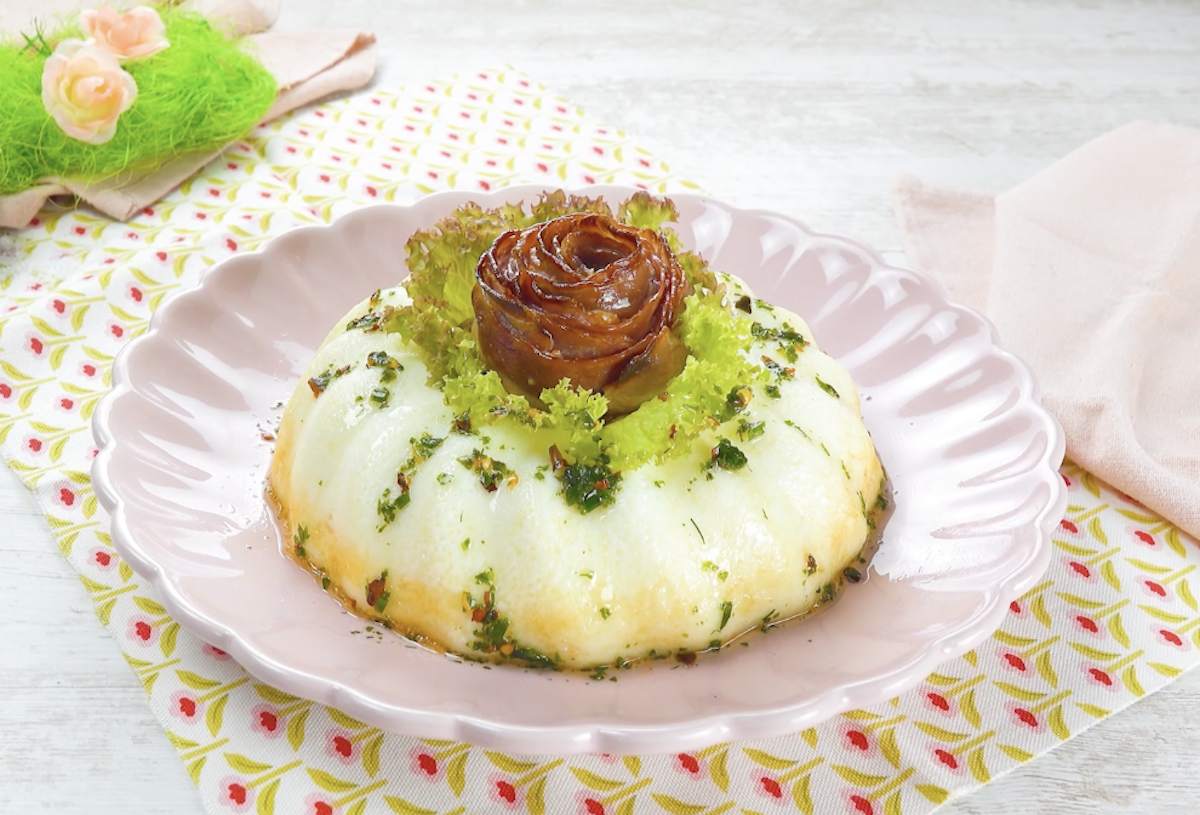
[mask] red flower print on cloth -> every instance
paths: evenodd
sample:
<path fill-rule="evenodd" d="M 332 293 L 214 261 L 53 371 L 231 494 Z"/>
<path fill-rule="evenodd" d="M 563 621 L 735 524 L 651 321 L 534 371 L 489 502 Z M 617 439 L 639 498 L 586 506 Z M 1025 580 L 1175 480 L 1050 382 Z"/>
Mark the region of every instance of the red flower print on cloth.
<path fill-rule="evenodd" d="M 598 793 L 582 790 L 575 793 L 576 809 L 576 815 L 612 815 L 612 809 L 606 808 Z"/>
<path fill-rule="evenodd" d="M 255 798 L 255 791 L 246 780 L 238 776 L 231 776 L 223 777 L 217 784 L 220 791 L 219 802 L 224 806 L 229 808 L 238 813 L 243 813 L 249 811 L 253 805 Z"/>
<path fill-rule="evenodd" d="M 192 723 L 203 717 L 203 703 L 198 700 L 194 693 L 183 689 L 172 694 L 169 699 L 168 710 L 172 716 L 187 723 Z"/>
<path fill-rule="evenodd" d="M 302 811 L 303 815 L 341 815 L 341 808 L 336 806 L 328 794 L 316 792 L 309 794 L 304 800 Z"/>
<path fill-rule="evenodd" d="M 50 493 L 52 502 L 66 510 L 73 510 L 77 508 L 79 503 L 79 496 L 73 487 L 69 482 L 60 482 L 51 488 Z"/>
<path fill-rule="evenodd" d="M 1081 634 L 1097 640 L 1101 640 L 1107 638 L 1108 634 L 1102 624 L 1089 616 L 1082 614 L 1074 616 L 1073 621 L 1077 634 Z"/>
<path fill-rule="evenodd" d="M 414 747 L 409 752 L 409 764 L 410 772 L 414 775 L 432 782 L 439 782 L 444 778 L 446 770 L 445 763 L 438 760 L 431 751 L 422 747 Z"/>
<path fill-rule="evenodd" d="M 937 688 L 927 685 L 920 689 L 920 696 L 924 709 L 946 718 L 955 718 L 958 714 L 957 706 L 953 698 L 944 696 Z"/>
<path fill-rule="evenodd" d="M 843 790 L 842 796 L 846 804 L 846 811 L 852 815 L 876 815 L 877 811 L 871 801 L 862 794 L 861 791 Z"/>
<path fill-rule="evenodd" d="M 1126 531 L 1136 543 L 1141 547 L 1153 550 L 1161 548 L 1156 538 L 1149 532 L 1137 527 L 1129 526 Z"/>
<path fill-rule="evenodd" d="M 1065 568 L 1064 570 L 1068 578 L 1072 580 L 1089 584 L 1095 584 L 1101 579 L 1098 570 L 1077 559 L 1068 557 L 1060 560 Z"/>
<path fill-rule="evenodd" d="M 843 749 L 857 756 L 872 758 L 878 753 L 877 743 L 874 735 L 856 723 L 843 721 L 837 728 L 841 736 L 840 743 Z"/>
<path fill-rule="evenodd" d="M 144 647 L 152 645 L 158 640 L 159 630 L 154 624 L 152 619 L 143 614 L 134 614 L 128 620 L 126 630 L 126 639 Z"/>
<path fill-rule="evenodd" d="M 487 794 L 489 799 L 510 811 L 515 811 L 523 808 L 524 800 L 524 792 L 522 788 L 516 786 L 513 777 L 493 772 L 487 779 Z"/>
<path fill-rule="evenodd" d="M 286 721 L 276 706 L 269 704 L 258 704 L 251 709 L 251 730 L 269 739 L 274 739 L 283 735 L 286 729 Z"/>
<path fill-rule="evenodd" d="M 751 775 L 751 786 L 756 795 L 778 804 L 782 804 L 786 799 L 787 788 L 785 784 L 781 784 L 776 775 L 757 768 Z"/>
<path fill-rule="evenodd" d="M 1155 578 L 1144 575 L 1139 575 L 1137 581 L 1144 595 L 1151 598 L 1161 605 L 1168 605 L 1173 603 L 1174 597 L 1169 586 L 1165 585 Z"/>
<path fill-rule="evenodd" d="M 674 756 L 672 763 L 673 769 L 677 772 L 694 779 L 700 779 L 705 778 L 708 774 L 708 767 L 707 762 L 691 754 L 681 753 Z"/>
<path fill-rule="evenodd" d="M 939 743 L 931 742 L 926 745 L 926 749 L 931 757 L 934 765 L 938 770 L 958 776 L 964 775 L 969 771 L 966 762 L 959 759 L 951 750 L 950 745 Z"/>
<path fill-rule="evenodd" d="M 1159 642 L 1181 652 L 1185 652 L 1191 649 L 1191 645 L 1187 637 L 1180 634 L 1168 628 L 1164 627 L 1162 623 L 1153 623 L 1148 627 L 1153 637 Z"/>
<path fill-rule="evenodd" d="M 330 728 L 325 735 L 325 754 L 346 765 L 352 764 L 357 761 L 360 749 L 358 744 L 352 740 L 352 734 L 342 728 Z"/>
<path fill-rule="evenodd" d="M 232 658 L 228 653 L 216 647 L 209 644 L 204 644 L 202 648 L 202 652 L 213 659 L 222 662 L 228 661 Z"/>
<path fill-rule="evenodd" d="M 1042 715 L 1033 712 L 1026 707 L 1027 703 L 1018 703 L 1010 701 L 1004 704 L 1014 722 L 1029 730 L 1039 734 L 1047 732 L 1048 728 Z"/>
<path fill-rule="evenodd" d="M 110 550 L 100 547 L 95 547 L 89 551 L 88 559 L 89 563 L 95 568 L 101 571 L 112 571 L 118 567 L 119 561 L 116 554 Z"/>
<path fill-rule="evenodd" d="M 75 399 L 65 395 L 60 395 L 58 399 L 53 403 L 53 407 L 56 412 L 62 414 L 75 414 L 77 405 Z"/>
<path fill-rule="evenodd" d="M 1079 666 L 1089 685 L 1114 693 L 1120 692 L 1122 688 L 1121 680 L 1106 671 L 1103 667 L 1091 662 L 1084 662 Z"/>

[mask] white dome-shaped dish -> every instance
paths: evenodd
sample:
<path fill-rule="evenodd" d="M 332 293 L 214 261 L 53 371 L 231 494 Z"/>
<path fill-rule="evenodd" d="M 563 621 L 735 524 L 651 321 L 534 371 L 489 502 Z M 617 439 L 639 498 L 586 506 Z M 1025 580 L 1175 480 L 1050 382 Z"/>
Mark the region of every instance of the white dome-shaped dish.
<path fill-rule="evenodd" d="M 1009 604 L 1039 580 L 1050 559 L 1049 533 L 1065 510 L 1065 488 L 1057 472 L 1065 449 L 1061 427 L 1039 404 L 1037 386 L 1026 365 L 999 347 L 993 326 L 973 311 L 948 303 L 935 282 L 892 265 L 855 240 L 815 233 L 784 215 L 734 208 L 705 197 L 677 195 L 679 237 L 717 268 L 743 277 L 761 298 L 790 308 L 808 321 L 822 349 L 841 361 L 859 384 L 866 423 L 892 480 L 896 506 L 866 581 L 849 587 L 831 608 L 688 667 L 670 661 L 614 673 L 618 682 L 503 667 L 487 669 L 428 651 L 390 634 L 379 640 L 351 633 L 364 628 L 279 551 L 279 537 L 262 490 L 272 446 L 261 437 L 274 427 L 298 377 L 331 326 L 357 301 L 407 275 L 405 241 L 471 199 L 485 206 L 536 198 L 541 187 L 515 187 L 484 195 L 447 191 L 410 205 L 360 209 L 327 227 L 301 228 L 210 269 L 200 286 L 164 302 L 144 336 L 131 343 L 115 362 L 113 388 L 93 419 L 100 452 L 92 471 L 97 495 L 112 517 L 114 546 L 136 571 L 157 588 L 173 618 L 207 641 L 231 653 L 250 673 L 284 691 L 328 704 L 382 728 L 425 737 L 461 740 L 516 753 L 650 753 L 694 749 L 723 740 L 763 738 L 794 732 L 843 711 L 885 700 L 918 683 L 942 661 L 970 650 L 996 630 Z M 622 202 L 635 190 L 595 186 L 578 192 Z"/>

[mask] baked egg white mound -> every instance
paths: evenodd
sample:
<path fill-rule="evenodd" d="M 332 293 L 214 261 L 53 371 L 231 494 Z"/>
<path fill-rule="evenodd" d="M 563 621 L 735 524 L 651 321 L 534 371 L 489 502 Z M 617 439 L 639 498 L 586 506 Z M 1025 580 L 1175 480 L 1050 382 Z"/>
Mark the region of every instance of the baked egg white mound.
<path fill-rule="evenodd" d="M 549 432 L 506 422 L 455 433 L 455 415 L 432 386 L 418 350 L 395 334 L 346 327 L 376 308 L 409 304 L 404 287 L 396 287 L 356 306 L 326 338 L 286 407 L 268 480 L 288 535 L 286 552 L 313 572 L 345 605 L 414 639 L 471 658 L 498 660 L 509 657 L 582 670 L 715 647 L 754 627 L 801 614 L 831 600 L 865 545 L 883 482 L 883 471 L 861 417 L 857 392 L 847 372 L 817 348 L 805 323 L 791 312 L 756 301 L 752 316 L 767 329 L 789 326 L 810 342 L 793 362 L 785 360 L 779 343 L 765 337 L 752 345 L 750 357 L 771 367 L 779 398 L 767 397 L 759 384 L 744 413 L 702 435 L 689 454 L 624 472 L 613 503 L 585 514 L 566 503 L 548 458 Z M 729 439 L 746 458 L 740 470 L 711 465 L 719 439 Z M 489 492 L 478 471 L 499 464 L 501 474 Z M 407 503 L 397 508 L 399 469 L 407 470 Z M 739 280 L 723 275 L 735 296 L 747 292 Z M 762 426 L 738 437 L 741 420 Z M 380 366 L 380 351 L 403 367 Z"/>

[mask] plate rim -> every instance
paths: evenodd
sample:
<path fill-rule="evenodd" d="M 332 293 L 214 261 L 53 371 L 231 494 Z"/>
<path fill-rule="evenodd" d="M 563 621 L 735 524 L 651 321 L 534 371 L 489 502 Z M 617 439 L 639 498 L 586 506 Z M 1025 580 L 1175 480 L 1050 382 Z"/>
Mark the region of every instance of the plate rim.
<path fill-rule="evenodd" d="M 188 296 L 196 297 L 244 264 L 251 264 L 284 241 L 301 240 L 301 235 L 351 228 L 356 221 L 382 209 L 412 210 L 447 203 L 451 208 L 473 200 L 485 206 L 560 189 L 572 194 L 614 198 L 639 192 L 637 188 L 619 185 L 595 185 L 573 188 L 531 184 L 506 187 L 480 195 L 462 190 L 439 191 L 405 204 L 379 204 L 363 207 L 328 224 L 297 227 L 276 235 L 253 250 L 230 257 L 204 271 L 197 284 L 170 293 L 152 316 L 146 331 L 123 347 L 112 363 L 112 389 L 99 401 L 91 421 L 98 452 L 90 468 L 98 501 L 110 515 L 113 546 L 132 569 L 156 589 L 168 614 L 203 640 L 229 653 L 249 674 L 284 691 L 340 709 L 387 730 L 425 737 L 449 738 L 513 752 L 571 754 L 598 752 L 621 754 L 665 752 L 702 747 L 725 739 L 759 739 L 792 733 L 844 711 L 875 704 L 914 687 L 938 665 L 971 650 L 994 633 L 1012 601 L 1031 588 L 1047 569 L 1053 554 L 1049 535 L 1066 507 L 1067 490 L 1058 473 L 1065 454 L 1065 435 L 1058 420 L 1042 405 L 1038 378 L 1023 360 L 1002 346 L 996 325 L 978 311 L 950 300 L 940 282 L 916 270 L 889 262 L 873 247 L 845 235 L 814 230 L 797 218 L 773 210 L 735 206 L 714 197 L 692 193 L 661 193 L 662 197 L 718 206 L 740 215 L 783 219 L 810 237 L 848 244 L 881 268 L 913 275 L 943 304 L 987 329 L 988 344 L 1020 374 L 1022 394 L 1044 419 L 1049 442 L 1032 471 L 1047 471 L 1051 495 L 1031 523 L 1038 546 L 998 584 L 986 588 L 991 603 L 982 613 L 965 620 L 921 649 L 896 669 L 841 687 L 830 687 L 799 702 L 765 710 L 721 712 L 665 725 L 618 725 L 591 723 L 532 727 L 493 722 L 470 714 L 431 712 L 379 700 L 333 679 L 306 675 L 256 651 L 251 641 L 225 624 L 192 607 L 163 568 L 144 551 L 127 525 L 126 501 L 115 484 L 110 468 L 117 441 L 108 423 L 121 395 L 133 390 L 128 365 L 132 353 L 153 341 L 175 307 Z"/>

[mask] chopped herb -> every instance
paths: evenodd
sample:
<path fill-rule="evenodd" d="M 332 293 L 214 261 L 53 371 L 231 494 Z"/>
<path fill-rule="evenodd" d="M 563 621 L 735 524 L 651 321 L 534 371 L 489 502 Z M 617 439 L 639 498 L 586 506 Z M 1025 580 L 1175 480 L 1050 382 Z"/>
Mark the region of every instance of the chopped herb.
<path fill-rule="evenodd" d="M 390 382 L 396 378 L 396 372 L 404 370 L 402 364 L 384 351 L 376 351 L 368 355 L 366 363 L 368 368 L 383 368 L 383 382 Z"/>
<path fill-rule="evenodd" d="M 328 590 L 331 583 L 331 579 L 327 576 L 323 576 L 321 581 L 323 590 Z"/>
<path fill-rule="evenodd" d="M 801 428 L 790 420 L 785 420 L 785 425 L 792 427 L 802 434 L 804 437 L 810 441 L 812 440 L 808 433 Z"/>
<path fill-rule="evenodd" d="M 728 471 L 734 471 L 742 469 L 747 463 L 748 459 L 742 451 L 726 439 L 722 438 L 716 447 L 712 448 L 710 460 L 704 465 L 704 469 L 711 469 L 714 465 Z"/>
<path fill-rule="evenodd" d="M 819 375 L 814 375 L 817 383 L 826 393 L 836 398 L 840 398 L 839 394 L 835 388 L 822 380 Z"/>
<path fill-rule="evenodd" d="M 594 578 L 594 570 L 588 570 L 580 573 L 579 572 L 579 576 L 583 577 L 590 580 L 590 579 Z"/>
<path fill-rule="evenodd" d="M 774 608 L 765 615 L 763 617 L 760 622 L 760 630 L 766 632 L 778 619 L 778 613 Z"/>
<path fill-rule="evenodd" d="M 353 368 L 353 365 L 347 365 L 335 370 L 331 367 L 323 373 L 309 379 L 308 384 L 315 398 L 320 396 L 334 379 L 343 376 Z"/>
<path fill-rule="evenodd" d="M 755 321 L 751 328 L 752 336 L 758 340 L 772 340 L 778 342 L 781 346 L 805 348 L 809 345 L 808 340 L 788 323 L 783 323 L 782 328 L 768 328 Z"/>
<path fill-rule="evenodd" d="M 385 569 L 378 578 L 369 582 L 366 587 L 365 593 L 368 606 L 374 608 L 381 602 L 386 605 L 385 595 L 387 594 L 386 585 L 388 574 L 388 570 Z"/>
<path fill-rule="evenodd" d="M 511 471 L 505 463 L 488 457 L 482 450 L 475 449 L 470 456 L 461 457 L 457 460 L 465 468 L 472 471 L 477 475 L 479 482 L 488 493 L 497 491 L 499 483 L 507 479 L 510 488 L 516 484 L 516 474 Z"/>
<path fill-rule="evenodd" d="M 777 399 L 781 398 L 781 394 L 777 385 L 773 384 L 769 384 L 764 387 L 765 392 L 769 397 Z"/>
<path fill-rule="evenodd" d="M 587 514 L 603 505 L 611 505 L 615 500 L 615 495 L 620 483 L 620 474 L 612 472 L 608 466 L 607 459 L 602 456 L 595 464 L 578 463 L 564 466 L 559 473 L 564 498 L 568 506 L 575 506 L 581 514 Z"/>
<path fill-rule="evenodd" d="M 380 409 L 388 406 L 390 398 L 390 392 L 388 388 L 380 386 L 373 389 L 370 395 L 370 400 L 376 404 Z"/>
<path fill-rule="evenodd" d="M 453 476 L 451 473 L 443 472 L 438 475 L 436 479 L 439 484 L 444 485 L 449 484 L 453 480 Z"/>
<path fill-rule="evenodd" d="M 469 412 L 465 412 L 455 417 L 453 422 L 452 429 L 455 433 L 467 435 L 472 433 L 472 425 Z"/>
<path fill-rule="evenodd" d="M 861 581 L 862 575 L 860 571 L 853 567 L 847 567 L 843 573 L 847 580 L 852 583 L 857 583 Z"/>
<path fill-rule="evenodd" d="M 721 646 L 721 639 L 713 639 L 709 641 L 708 650 L 719 650 Z"/>
<path fill-rule="evenodd" d="M 747 295 L 742 295 L 735 303 L 736 308 L 746 313 L 752 313 L 751 298 Z"/>
<path fill-rule="evenodd" d="M 346 327 L 346 331 L 357 329 L 361 329 L 365 331 L 374 331 L 379 329 L 383 315 L 378 312 L 372 311 L 349 322 Z"/>
<path fill-rule="evenodd" d="M 592 672 L 588 675 L 590 679 L 599 681 L 604 680 L 606 672 L 610 666 L 606 665 L 598 665 L 593 668 Z"/>
<path fill-rule="evenodd" d="M 371 296 L 368 303 L 369 307 L 373 309 L 375 307 L 381 302 L 382 296 L 382 291 L 378 288 Z"/>
<path fill-rule="evenodd" d="M 717 577 L 719 581 L 724 582 L 728 577 L 730 573 L 726 570 L 722 570 L 718 572 Z"/>
<path fill-rule="evenodd" d="M 306 553 L 304 544 L 310 537 L 307 528 L 303 525 L 299 525 L 294 536 L 295 551 L 297 555 L 302 558 L 306 558 Z"/>
<path fill-rule="evenodd" d="M 719 570 L 719 566 L 712 561 L 704 561 L 701 565 L 702 570 L 715 572 Z"/>
<path fill-rule="evenodd" d="M 781 365 L 776 361 L 764 355 L 761 359 L 765 367 L 774 374 L 779 381 L 793 379 L 795 374 L 795 369 L 790 367 L 785 367 Z"/>
<path fill-rule="evenodd" d="M 655 480 L 653 483 L 656 488 L 661 488 L 665 485 L 665 481 L 661 480 Z"/>
<path fill-rule="evenodd" d="M 719 630 L 723 630 L 729 621 L 732 613 L 732 601 L 725 601 L 720 604 L 721 614 L 721 621 L 719 626 Z"/>
<path fill-rule="evenodd" d="M 599 613 L 602 619 L 608 619 L 612 614 L 611 610 L 607 607 L 602 607 L 599 609 Z"/>
<path fill-rule="evenodd" d="M 866 520 L 869 529 L 875 529 L 875 523 L 868 513 L 865 504 L 865 500 L 861 491 L 858 491 L 858 496 L 860 500 L 860 508 L 863 516 Z"/>
<path fill-rule="evenodd" d="M 749 422 L 743 419 L 739 423 L 737 432 L 740 440 L 747 441 L 752 440 L 763 436 L 765 432 L 765 421 Z"/>
<path fill-rule="evenodd" d="M 468 551 L 470 544 L 470 539 L 469 537 L 462 540 L 461 547 L 462 551 Z"/>
<path fill-rule="evenodd" d="M 845 476 L 847 480 L 851 480 L 851 477 L 845 464 L 844 460 L 840 461 L 841 467 Z"/>
<path fill-rule="evenodd" d="M 819 593 L 819 598 L 822 603 L 826 603 L 830 602 L 835 598 L 836 591 L 831 581 L 822 586 Z"/>
<path fill-rule="evenodd" d="M 384 591 L 380 596 L 377 602 L 373 606 L 374 611 L 377 613 L 382 613 L 386 607 L 390 598 L 390 591 Z"/>
<path fill-rule="evenodd" d="M 518 659 L 536 668 L 553 668 L 558 656 L 552 659 L 534 649 L 524 646 L 508 635 L 509 621 L 496 609 L 497 593 L 495 586 L 493 570 L 489 568 L 475 576 L 475 582 L 485 587 L 482 603 L 477 602 L 470 593 L 463 593 L 464 609 L 470 612 L 472 622 L 480 624 L 474 633 L 476 639 L 472 644 L 472 650 L 488 653 L 499 653 L 502 657 Z"/>
<path fill-rule="evenodd" d="M 377 526 L 377 531 L 382 532 L 388 525 L 394 521 L 398 512 L 406 507 L 412 501 L 407 489 L 400 490 L 396 496 L 392 498 L 392 491 L 389 487 L 384 493 L 377 503 L 377 512 L 383 521 Z"/>
<path fill-rule="evenodd" d="M 829 451 L 826 447 L 824 443 L 820 443 L 821 448 L 826 455 L 830 457 L 831 457 L 831 455 Z"/>
<path fill-rule="evenodd" d="M 753 393 L 748 385 L 738 385 L 731 389 L 726 397 L 726 403 L 731 414 L 735 414 L 739 413 L 747 407 L 752 399 Z"/>
<path fill-rule="evenodd" d="M 883 511 L 887 510 L 889 506 L 889 502 L 886 496 L 881 491 L 876 498 L 875 505 L 876 509 Z"/>
<path fill-rule="evenodd" d="M 445 440 L 444 438 L 435 438 L 426 433 L 419 440 L 410 438 L 410 443 L 413 449 L 414 459 L 419 463 L 429 458 L 433 453 Z"/>

